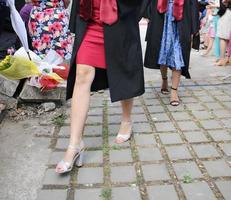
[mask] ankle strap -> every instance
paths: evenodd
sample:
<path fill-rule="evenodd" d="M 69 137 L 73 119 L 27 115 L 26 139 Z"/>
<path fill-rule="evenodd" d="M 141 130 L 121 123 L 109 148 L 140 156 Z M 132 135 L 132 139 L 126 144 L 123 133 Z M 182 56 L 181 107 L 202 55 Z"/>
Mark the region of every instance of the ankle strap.
<path fill-rule="evenodd" d="M 168 80 L 168 77 L 162 77 L 162 80 Z"/>
<path fill-rule="evenodd" d="M 76 151 L 80 150 L 84 148 L 84 144 L 82 140 L 80 143 L 81 144 L 75 145 L 69 144 L 68 148 Z"/>
<path fill-rule="evenodd" d="M 170 87 L 172 88 L 170 89 L 177 91 L 177 88 Z"/>

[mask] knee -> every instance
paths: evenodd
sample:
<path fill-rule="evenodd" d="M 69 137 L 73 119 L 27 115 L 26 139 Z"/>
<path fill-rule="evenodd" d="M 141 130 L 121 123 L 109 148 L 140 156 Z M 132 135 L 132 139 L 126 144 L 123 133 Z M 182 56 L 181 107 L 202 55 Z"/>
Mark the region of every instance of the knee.
<path fill-rule="evenodd" d="M 94 76 L 92 71 L 86 68 L 85 69 L 81 68 L 82 69 L 77 69 L 76 78 L 75 84 L 76 83 L 78 85 L 88 85 L 92 83 Z"/>

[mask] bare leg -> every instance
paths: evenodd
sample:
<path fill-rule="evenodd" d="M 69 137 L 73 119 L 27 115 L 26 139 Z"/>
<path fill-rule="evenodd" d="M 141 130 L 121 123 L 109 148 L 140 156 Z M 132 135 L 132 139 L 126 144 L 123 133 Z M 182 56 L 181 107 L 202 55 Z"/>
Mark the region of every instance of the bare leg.
<path fill-rule="evenodd" d="M 75 146 L 81 145 L 80 144 L 80 143 L 82 139 L 82 135 L 89 108 L 90 98 L 90 90 L 95 74 L 95 70 L 93 67 L 85 65 L 78 65 L 77 68 L 77 73 L 72 100 L 71 111 L 71 128 L 70 145 Z M 72 161 L 76 153 L 73 149 L 68 148 L 65 154 L 64 159 L 65 161 L 70 162 Z"/>
<path fill-rule="evenodd" d="M 132 129 L 131 116 L 131 114 L 133 106 L 133 98 L 131 99 L 129 99 L 121 101 L 122 111 L 122 120 L 119 132 L 117 133 L 120 135 L 130 136 L 129 137 L 130 139 L 130 137 Z M 116 143 L 122 143 L 128 140 L 121 137 L 117 137 L 116 139 Z"/>
<path fill-rule="evenodd" d="M 209 41 L 208 47 L 206 51 L 203 55 L 204 56 L 208 55 L 210 52 L 213 46 L 214 42 L 214 38 L 211 37 L 210 36 Z"/>
<path fill-rule="evenodd" d="M 167 94 L 169 93 L 168 88 L 168 79 L 167 77 L 168 73 L 167 75 L 168 71 L 168 67 L 166 66 L 161 66 L 160 69 L 161 74 L 162 78 L 162 82 L 161 91 L 162 94 Z"/>
<path fill-rule="evenodd" d="M 217 64 L 218 66 L 222 66 L 226 65 L 227 61 L 227 57 L 226 59 L 225 54 L 227 46 L 227 40 L 221 39 L 220 37 L 220 59 L 218 63 Z"/>
<path fill-rule="evenodd" d="M 181 75 L 181 71 L 179 70 L 173 70 L 172 73 L 172 87 L 173 89 L 171 91 L 171 97 L 170 102 L 175 101 L 179 101 L 179 99 L 177 91 L 180 81 Z M 174 105 L 176 105 L 175 103 Z"/>

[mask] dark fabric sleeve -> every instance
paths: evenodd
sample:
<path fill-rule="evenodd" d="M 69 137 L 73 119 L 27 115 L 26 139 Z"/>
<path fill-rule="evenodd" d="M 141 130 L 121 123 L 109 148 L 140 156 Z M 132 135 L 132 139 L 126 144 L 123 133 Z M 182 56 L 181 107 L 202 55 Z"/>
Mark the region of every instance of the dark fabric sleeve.
<path fill-rule="evenodd" d="M 76 29 L 76 22 L 78 10 L 79 0 L 73 0 L 72 3 L 71 11 L 70 15 L 69 28 L 72 33 L 75 33 Z"/>
<path fill-rule="evenodd" d="M 192 21 L 191 26 L 192 24 L 191 30 L 191 34 L 195 34 L 198 33 L 198 32 L 200 28 L 199 13 L 199 8 L 198 1 L 196 0 L 191 0 L 191 7 L 192 17 Z"/>

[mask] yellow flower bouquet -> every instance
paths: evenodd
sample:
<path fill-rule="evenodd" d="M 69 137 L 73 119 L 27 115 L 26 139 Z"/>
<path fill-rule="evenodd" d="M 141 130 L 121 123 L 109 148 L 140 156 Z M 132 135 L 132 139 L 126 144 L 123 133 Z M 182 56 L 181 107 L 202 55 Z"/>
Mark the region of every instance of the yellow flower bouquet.
<path fill-rule="evenodd" d="M 5 59 L 0 62 L 0 74 L 7 78 L 11 80 L 18 80 L 31 77 L 32 76 L 40 76 L 41 74 L 36 65 L 31 61 L 27 59 L 21 57 L 11 56 L 6 56 Z"/>

